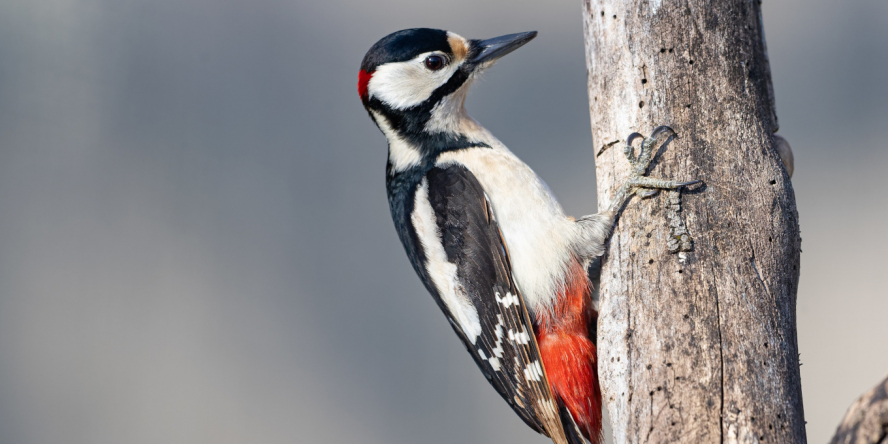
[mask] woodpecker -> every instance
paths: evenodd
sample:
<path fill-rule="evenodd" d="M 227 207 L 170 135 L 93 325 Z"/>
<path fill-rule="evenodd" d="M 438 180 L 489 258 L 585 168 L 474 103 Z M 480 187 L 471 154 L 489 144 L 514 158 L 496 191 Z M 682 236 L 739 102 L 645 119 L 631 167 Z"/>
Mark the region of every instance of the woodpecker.
<path fill-rule="evenodd" d="M 629 179 L 618 191 L 611 206 L 603 212 L 577 219 L 566 216 L 544 181 L 488 131 L 468 115 L 463 105 L 471 82 L 499 59 L 535 38 L 536 32 L 512 34 L 485 40 L 469 40 L 449 31 L 420 28 L 394 32 L 373 45 L 362 61 L 358 77 L 358 91 L 365 109 L 388 140 L 386 179 L 388 199 L 396 230 L 414 269 L 489 382 L 528 426 L 559 444 L 599 443 L 601 439 L 601 403 L 595 347 L 597 314 L 591 299 L 591 285 L 586 269 L 591 260 L 602 255 L 619 210 L 633 195 L 648 196 L 660 189 L 673 189 L 694 183 L 663 180 L 645 176 L 658 135 L 673 133 L 669 127 L 660 127 L 644 140 L 637 158 L 630 143 L 641 135 L 635 132 L 627 138 L 626 155 L 632 167 Z"/>

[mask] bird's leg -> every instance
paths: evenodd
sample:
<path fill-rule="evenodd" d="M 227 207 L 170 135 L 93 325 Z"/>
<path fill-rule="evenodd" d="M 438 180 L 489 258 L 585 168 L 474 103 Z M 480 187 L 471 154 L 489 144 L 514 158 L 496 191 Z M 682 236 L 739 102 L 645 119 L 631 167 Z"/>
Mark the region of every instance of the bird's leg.
<path fill-rule="evenodd" d="M 653 155 L 653 149 L 656 145 L 658 136 L 667 132 L 671 137 L 675 134 L 674 130 L 667 126 L 660 126 L 653 131 L 650 136 L 644 139 L 638 157 L 635 156 L 631 141 L 643 135 L 636 133 L 631 133 L 627 138 L 627 144 L 624 150 L 626 157 L 630 164 L 630 176 L 617 191 L 608 209 L 596 214 L 580 218 L 577 222 L 583 229 L 584 244 L 578 251 L 587 261 L 604 253 L 604 245 L 612 230 L 616 216 L 628 200 L 634 195 L 649 197 L 655 194 L 661 189 L 674 189 L 702 182 L 698 180 L 680 182 L 649 177 L 645 176 Z"/>

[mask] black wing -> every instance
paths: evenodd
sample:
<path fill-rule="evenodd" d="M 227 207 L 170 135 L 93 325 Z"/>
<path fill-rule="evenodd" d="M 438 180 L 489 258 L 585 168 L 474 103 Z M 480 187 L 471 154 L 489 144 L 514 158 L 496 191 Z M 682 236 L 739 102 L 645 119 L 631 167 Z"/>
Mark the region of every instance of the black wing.
<path fill-rule="evenodd" d="M 565 439 L 557 405 L 551 393 L 525 303 L 512 278 L 508 254 L 488 200 L 479 182 L 469 170 L 459 164 L 432 168 L 418 186 L 409 224 L 415 232 L 419 250 L 414 254 L 423 261 L 425 273 L 420 274 L 478 366 L 497 391 L 530 427 L 561 442 L 558 438 Z"/>

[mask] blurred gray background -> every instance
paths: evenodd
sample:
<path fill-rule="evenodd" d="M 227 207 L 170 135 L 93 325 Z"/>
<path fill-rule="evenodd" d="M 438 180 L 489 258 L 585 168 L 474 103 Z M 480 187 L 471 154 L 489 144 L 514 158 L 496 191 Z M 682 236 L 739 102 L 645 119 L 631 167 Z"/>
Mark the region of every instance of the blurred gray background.
<path fill-rule="evenodd" d="M 355 88 L 359 60 L 372 43 L 393 30 L 421 26 L 448 28 L 472 39 L 537 29 L 540 37 L 492 68 L 467 101 L 470 111 L 546 179 L 571 215 L 595 212 L 594 170 L 587 104 L 580 2 L 450 0 L 423 4 L 406 0 L 358 1 L 250 0 L 6 0 L 0 3 L 0 442 L 14 444 L 71 443 L 547 443 L 523 425 L 485 381 L 410 268 L 390 221 L 384 190 L 386 143 L 361 106 Z M 804 245 L 798 313 L 805 409 L 810 442 L 826 442 L 850 402 L 888 372 L 886 149 L 888 122 L 888 5 L 887 1 L 766 0 L 763 9 L 781 129 L 796 151 L 796 188 Z"/>

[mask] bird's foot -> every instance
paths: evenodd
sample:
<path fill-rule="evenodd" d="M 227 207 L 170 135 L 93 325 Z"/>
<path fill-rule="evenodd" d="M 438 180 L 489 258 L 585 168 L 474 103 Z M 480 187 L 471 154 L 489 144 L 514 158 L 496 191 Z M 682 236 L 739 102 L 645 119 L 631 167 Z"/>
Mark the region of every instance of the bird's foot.
<path fill-rule="evenodd" d="M 627 144 L 623 150 L 632 168 L 630 175 L 629 182 L 630 186 L 636 190 L 636 194 L 641 196 L 648 197 L 654 194 L 660 189 L 673 189 L 698 183 L 701 181 L 699 180 L 680 182 L 653 178 L 645 176 L 647 170 L 652 159 L 654 151 L 658 138 L 662 134 L 667 134 L 672 138 L 675 134 L 674 130 L 668 126 L 659 126 L 652 132 L 650 136 L 644 139 L 641 146 L 641 151 L 638 157 L 634 157 L 634 149 L 632 145 L 633 140 L 643 136 L 637 132 L 630 134 L 627 138 Z"/>
<path fill-rule="evenodd" d="M 627 138 L 627 144 L 624 148 L 624 152 L 631 167 L 629 178 L 620 189 L 612 204 L 612 210 L 615 211 L 624 204 L 627 199 L 633 195 L 637 195 L 643 198 L 652 196 L 658 193 L 660 189 L 674 189 L 702 182 L 698 180 L 680 182 L 649 177 L 645 175 L 654 154 L 654 148 L 657 144 L 658 137 L 663 134 L 668 134 L 670 138 L 676 134 L 670 126 L 659 126 L 642 142 L 641 149 L 637 157 L 632 146 L 633 140 L 643 136 L 637 132 L 630 134 Z"/>

